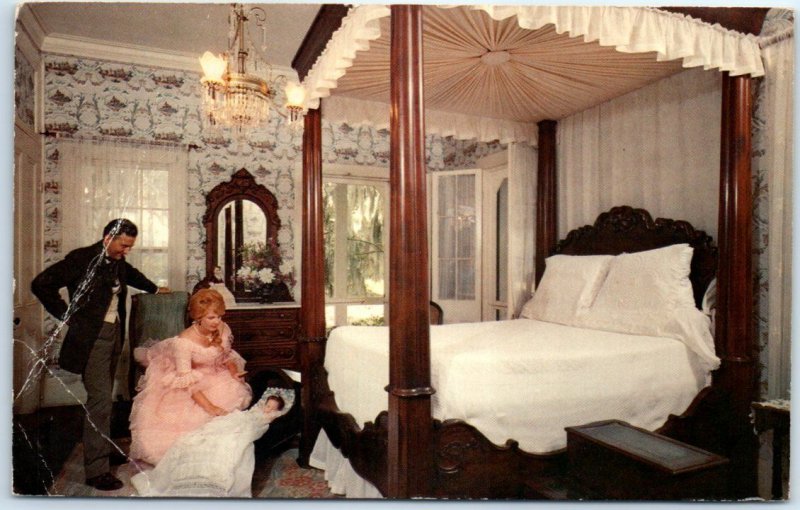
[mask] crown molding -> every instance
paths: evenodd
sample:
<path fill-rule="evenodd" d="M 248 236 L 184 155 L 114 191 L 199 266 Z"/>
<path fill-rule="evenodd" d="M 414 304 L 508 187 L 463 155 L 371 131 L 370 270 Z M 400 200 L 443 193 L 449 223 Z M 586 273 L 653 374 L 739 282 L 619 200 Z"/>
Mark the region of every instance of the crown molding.
<path fill-rule="evenodd" d="M 170 53 L 148 47 L 132 45 L 125 45 L 75 36 L 54 33 L 46 36 L 42 48 L 43 52 L 79 57 L 166 68 L 188 71 L 200 72 L 200 66 L 197 57 L 186 54 Z"/>
<path fill-rule="evenodd" d="M 202 70 L 198 61 L 199 55 L 195 55 L 181 52 L 171 52 L 144 46 L 122 44 L 61 34 L 52 34 L 45 37 L 41 48 L 43 52 L 86 58 L 112 61 L 129 64 L 157 67 L 192 72 L 201 74 Z M 283 66 L 272 66 L 272 75 L 277 76 L 285 76 L 296 79 L 296 73 L 293 69 Z"/>
<path fill-rule="evenodd" d="M 30 9 L 22 9 L 18 4 L 16 13 L 17 13 L 15 28 L 15 44 L 24 56 L 31 64 L 35 65 L 39 64 L 41 47 L 45 37 L 44 31 L 40 22 Z"/>

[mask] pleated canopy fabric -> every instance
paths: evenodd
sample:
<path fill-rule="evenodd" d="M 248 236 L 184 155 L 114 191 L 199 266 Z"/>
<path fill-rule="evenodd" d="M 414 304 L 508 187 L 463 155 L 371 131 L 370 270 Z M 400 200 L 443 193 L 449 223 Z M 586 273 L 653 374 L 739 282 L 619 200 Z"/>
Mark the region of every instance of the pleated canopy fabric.
<path fill-rule="evenodd" d="M 524 141 L 535 144 L 535 130 L 523 127 L 545 119 L 558 120 L 697 65 L 738 74 L 764 75 L 758 38 L 705 23 L 684 15 L 642 7 L 486 6 L 423 6 L 424 86 L 427 130 L 483 140 Z M 361 108 L 336 106 L 322 111 L 344 122 L 369 122 L 380 126 L 388 121 L 390 70 L 389 8 L 378 4 L 353 7 L 304 81 L 312 109 L 335 89 L 335 97 L 366 100 Z"/>

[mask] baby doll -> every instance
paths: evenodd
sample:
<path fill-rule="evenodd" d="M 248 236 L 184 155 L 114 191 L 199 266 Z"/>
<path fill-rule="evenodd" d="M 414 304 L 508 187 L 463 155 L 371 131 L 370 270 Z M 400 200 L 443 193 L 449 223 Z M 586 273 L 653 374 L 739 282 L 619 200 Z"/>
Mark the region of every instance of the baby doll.
<path fill-rule="evenodd" d="M 275 419 L 285 414 L 291 408 L 294 398 L 293 390 L 278 388 L 267 388 L 259 401 L 246 411 L 236 411 L 213 419 L 198 429 L 180 438 L 167 452 L 153 470 L 139 472 L 130 479 L 139 496 L 176 497 L 251 497 L 251 486 L 255 463 L 254 447 L 253 442 L 262 436 Z"/>

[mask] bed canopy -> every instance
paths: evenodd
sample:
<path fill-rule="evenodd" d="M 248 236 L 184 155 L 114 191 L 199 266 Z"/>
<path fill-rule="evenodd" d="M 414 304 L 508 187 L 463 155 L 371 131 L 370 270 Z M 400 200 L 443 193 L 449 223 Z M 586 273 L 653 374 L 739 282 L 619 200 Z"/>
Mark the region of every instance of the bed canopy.
<path fill-rule="evenodd" d="M 367 122 L 390 129 L 391 240 L 390 263 L 390 356 L 387 435 L 388 496 L 402 498 L 434 494 L 430 484 L 434 461 L 430 452 L 436 438 L 432 427 L 428 311 L 429 292 L 425 152 L 425 133 L 436 133 L 483 141 L 524 142 L 538 148 L 536 227 L 536 276 L 541 276 L 545 259 L 556 246 L 556 129 L 560 119 L 696 65 L 722 72 L 722 103 L 718 242 L 719 253 L 716 345 L 723 367 L 715 373 L 715 383 L 730 399 L 732 435 L 740 439 L 749 435 L 748 413 L 754 390 L 750 237 L 751 198 L 750 169 L 751 78 L 764 74 L 757 38 L 673 12 L 646 7 L 478 6 L 363 5 L 350 8 L 333 6 L 334 21 L 318 18 L 293 65 L 300 72 L 311 108 L 305 120 L 304 151 L 302 304 L 303 308 L 303 400 L 305 417 L 300 460 L 307 457 L 320 426 L 315 419 L 315 406 L 320 397 L 316 371 L 325 352 L 323 285 L 321 111 L 338 122 Z M 737 488 L 746 494 L 752 489 L 749 469 L 755 453 L 746 439 L 736 446 L 742 457 L 731 461 L 741 478 Z M 319 44 L 330 34 L 324 50 Z"/>
<path fill-rule="evenodd" d="M 421 6 L 423 19 L 423 85 L 425 92 L 426 132 L 489 141 L 525 141 L 535 145 L 535 123 L 544 120 L 557 120 L 691 67 L 726 71 L 732 76 L 745 75 L 760 76 L 764 74 L 757 38 L 705 23 L 681 14 L 649 8 L 513 6 Z M 350 10 L 303 82 L 311 108 L 317 108 L 323 97 L 325 117 L 355 124 L 365 121 L 380 127 L 387 127 L 390 77 L 390 8 L 382 5 L 362 5 Z"/>

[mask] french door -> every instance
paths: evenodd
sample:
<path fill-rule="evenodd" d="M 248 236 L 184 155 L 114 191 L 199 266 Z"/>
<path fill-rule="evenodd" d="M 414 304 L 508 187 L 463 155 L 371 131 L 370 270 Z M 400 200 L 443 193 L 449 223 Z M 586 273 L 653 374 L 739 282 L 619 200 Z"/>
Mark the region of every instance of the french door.
<path fill-rule="evenodd" d="M 481 183 L 480 171 L 475 169 L 433 173 L 432 220 L 432 282 L 431 297 L 442 307 L 445 323 L 480 321 L 482 316 L 482 256 L 480 248 L 482 242 Z"/>

